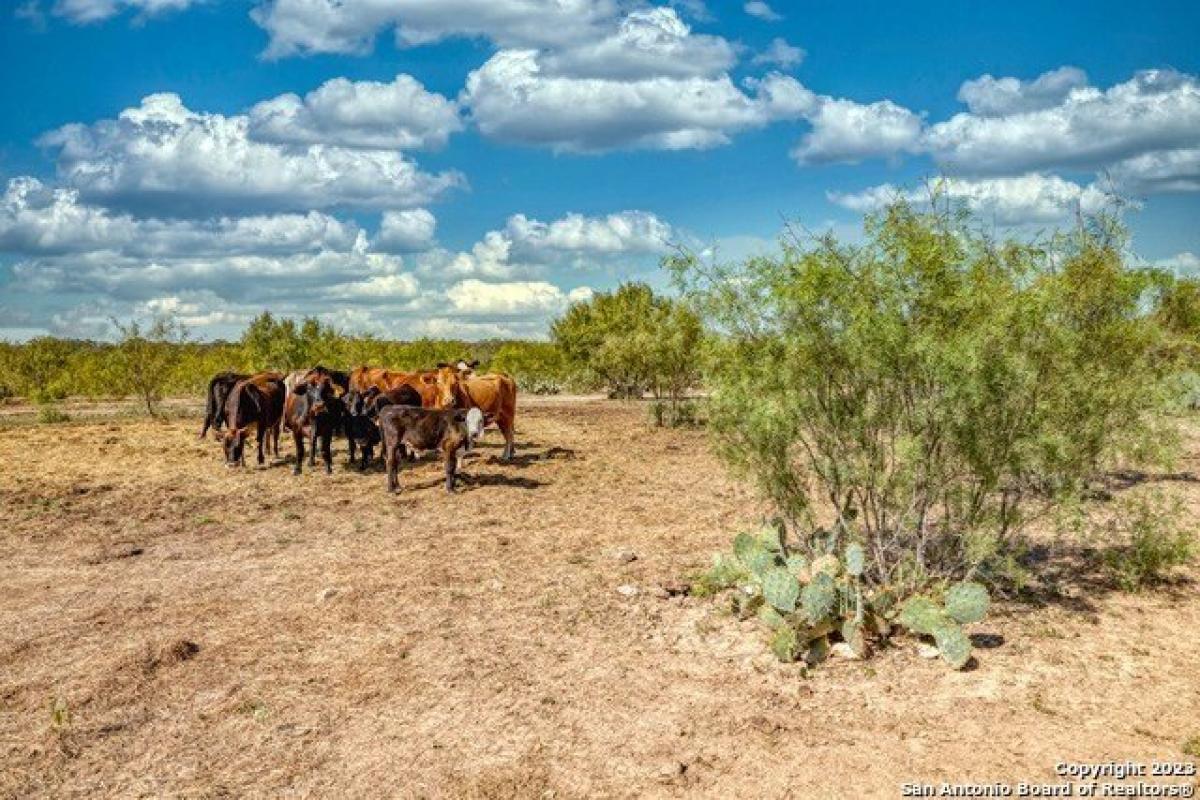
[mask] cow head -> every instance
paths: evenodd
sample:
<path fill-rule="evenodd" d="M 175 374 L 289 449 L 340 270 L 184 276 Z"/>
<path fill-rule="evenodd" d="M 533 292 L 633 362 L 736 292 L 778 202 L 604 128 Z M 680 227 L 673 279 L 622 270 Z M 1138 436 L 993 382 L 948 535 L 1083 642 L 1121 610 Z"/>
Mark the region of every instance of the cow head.
<path fill-rule="evenodd" d="M 478 408 L 470 408 L 467 413 L 465 420 L 469 442 L 473 443 L 482 436 L 485 425 L 485 419 L 482 411 Z"/>
<path fill-rule="evenodd" d="M 305 397 L 307 406 L 307 418 L 312 419 L 330 412 L 330 405 L 336 396 L 331 379 L 327 376 L 311 378 L 304 386 Z"/>
<path fill-rule="evenodd" d="M 244 448 L 246 436 L 246 427 L 236 428 L 230 427 L 224 435 L 223 442 L 226 464 L 229 467 L 241 466 L 244 462 Z"/>
<path fill-rule="evenodd" d="M 450 365 L 442 363 L 438 365 L 436 375 L 437 397 L 437 408 L 454 408 L 458 403 L 460 398 L 463 376 L 456 365 Z"/>

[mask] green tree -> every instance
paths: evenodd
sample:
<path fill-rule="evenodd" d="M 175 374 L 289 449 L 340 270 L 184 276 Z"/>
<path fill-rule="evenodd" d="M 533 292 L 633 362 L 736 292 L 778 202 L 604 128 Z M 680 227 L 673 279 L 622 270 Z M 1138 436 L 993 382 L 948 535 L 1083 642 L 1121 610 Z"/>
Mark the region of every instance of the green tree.
<path fill-rule="evenodd" d="M 562 317 L 552 323 L 551 334 L 569 366 L 609 388 L 614 396 L 641 397 L 646 390 L 654 390 L 656 396 L 665 393 L 675 400 L 688 387 L 695 372 L 687 365 L 696 363 L 702 328 L 694 313 L 677 301 L 655 295 L 650 287 L 641 283 L 625 283 L 614 291 L 596 294 L 589 300 L 573 304 Z"/>
<path fill-rule="evenodd" d="M 113 351 L 113 373 L 124 394 L 132 394 L 142 402 L 150 416 L 156 416 L 157 406 L 176 366 L 184 354 L 182 345 L 188 333 L 175 317 L 161 314 L 146 324 L 133 320 L 127 323 L 111 320 L 120 337 Z"/>
<path fill-rule="evenodd" d="M 679 286 L 704 314 L 714 334 L 705 372 L 711 399 L 708 420 L 722 458 L 758 485 L 811 556 L 853 540 L 864 544 L 872 562 L 868 580 L 913 590 L 933 578 L 988 574 L 1004 563 L 1034 497 L 1042 505 L 1075 496 L 1098 471 L 1126 456 L 1141 458 L 1161 454 L 1168 438 L 1159 423 L 1165 373 L 1153 355 L 1162 338 L 1146 300 L 1152 286 L 1149 274 L 1123 265 L 1121 230 L 1102 220 L 1044 245 L 1013 240 L 1000 243 L 978 233 L 961 213 L 920 213 L 902 202 L 867 220 L 864 244 L 850 247 L 829 236 L 814 242 L 786 241 L 779 256 L 755 258 L 740 264 L 707 264 L 686 253 L 668 260 Z"/>

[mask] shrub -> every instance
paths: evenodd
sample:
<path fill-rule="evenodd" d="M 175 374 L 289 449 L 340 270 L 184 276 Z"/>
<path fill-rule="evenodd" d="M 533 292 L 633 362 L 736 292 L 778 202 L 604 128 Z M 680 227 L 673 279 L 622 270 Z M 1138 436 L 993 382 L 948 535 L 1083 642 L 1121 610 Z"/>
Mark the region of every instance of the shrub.
<path fill-rule="evenodd" d="M 699 350 L 704 336 L 700 318 L 685 304 L 656 294 L 646 284 L 626 283 L 613 292 L 600 293 L 588 300 L 573 304 L 563 316 L 552 323 L 551 333 L 569 369 L 581 375 L 583 382 L 598 383 L 606 387 L 610 398 L 640 398 L 651 389 L 657 398 L 665 397 L 677 399 L 698 380 Z"/>
<path fill-rule="evenodd" d="M 55 405 L 51 403 L 42 403 L 38 405 L 37 421 L 41 424 L 60 424 L 70 421 L 70 416 Z"/>
<path fill-rule="evenodd" d="M 749 477 L 778 509 L 796 552 L 810 560 L 859 542 L 869 556 L 863 578 L 866 586 L 888 586 L 904 597 L 938 582 L 999 574 L 1034 503 L 1040 507 L 1082 492 L 1090 478 L 1122 458 L 1165 457 L 1170 432 L 1160 423 L 1168 368 L 1155 356 L 1162 336 L 1150 310 L 1151 275 L 1122 264 L 1123 233 L 1104 218 L 1047 243 L 997 242 L 975 231 L 963 214 L 938 211 L 922 213 L 901 202 L 866 221 L 864 244 L 849 247 L 828 236 L 813 243 L 785 242 L 780 256 L 753 258 L 740 265 L 707 264 L 686 253 L 667 260 L 684 295 L 703 315 L 714 333 L 705 366 L 709 423 L 719 455 L 738 472 Z"/>
<path fill-rule="evenodd" d="M 1126 591 L 1138 591 L 1144 587 L 1162 581 L 1169 570 L 1187 563 L 1195 556 L 1196 545 L 1190 528 L 1180 522 L 1186 512 L 1179 501 L 1168 502 L 1159 494 L 1124 501 L 1118 514 L 1108 524 L 1106 534 L 1109 545 L 1102 553 L 1103 564 L 1115 581 Z"/>
<path fill-rule="evenodd" d="M 696 401 L 692 400 L 666 401 L 657 400 L 650 403 L 649 410 L 651 422 L 654 426 L 675 428 L 688 427 L 696 427 L 701 424 Z"/>
<path fill-rule="evenodd" d="M 493 370 L 509 374 L 516 380 L 521 391 L 542 395 L 559 394 L 567 381 L 567 367 L 561 351 L 553 343 L 506 343 L 496 352 L 489 368 Z"/>
<path fill-rule="evenodd" d="M 120 338 L 113 351 L 113 380 L 122 393 L 135 395 L 144 405 L 149 416 L 155 416 L 157 406 L 173 370 L 183 353 L 181 345 L 186 336 L 185 330 L 173 317 L 159 316 L 144 326 L 135 320 L 125 324 L 112 320 Z"/>

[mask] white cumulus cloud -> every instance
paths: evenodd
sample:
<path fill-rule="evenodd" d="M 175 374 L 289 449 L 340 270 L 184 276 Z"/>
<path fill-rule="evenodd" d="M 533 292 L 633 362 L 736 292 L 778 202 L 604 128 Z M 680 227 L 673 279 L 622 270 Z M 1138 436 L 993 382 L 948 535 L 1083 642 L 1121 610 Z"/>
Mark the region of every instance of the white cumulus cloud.
<path fill-rule="evenodd" d="M 253 10 L 252 17 L 269 34 L 268 58 L 315 53 L 365 53 L 370 51 L 379 32 L 393 29 L 398 45 L 420 45 L 451 37 L 484 37 L 502 46 L 543 46 L 595 38 L 597 30 L 618 15 L 619 3 L 615 0 L 436 0 L 267 0 Z"/>
<path fill-rule="evenodd" d="M 450 135 L 463 128 L 456 104 L 439 94 L 428 92 L 420 82 L 408 75 L 400 74 L 390 83 L 369 81 L 353 82 L 341 77 L 330 80 L 302 98 L 295 94 L 285 94 L 257 104 L 249 110 L 249 136 L 260 141 L 293 144 L 318 144 L 371 149 L 436 149 L 444 146 Z"/>
<path fill-rule="evenodd" d="M 828 197 L 832 202 L 858 212 L 876 211 L 901 198 L 914 205 L 926 205 L 936 197 L 964 204 L 982 217 L 1006 226 L 1059 223 L 1067 220 L 1079 210 L 1088 215 L 1103 210 L 1110 201 L 1109 196 L 1094 185 L 1082 186 L 1057 176 L 1033 173 L 1015 177 L 970 180 L 951 178 L 938 179 L 919 189 L 902 189 L 890 184 L 879 185 L 856 193 L 829 192 Z"/>
<path fill-rule="evenodd" d="M 747 96 L 727 76 L 682 78 L 652 77 L 634 81 L 545 75 L 538 52 L 531 50 L 503 50 L 470 74 L 461 99 L 470 108 L 473 121 L 485 135 L 505 141 L 548 146 L 560 151 L 597 152 L 622 148 L 671 149 L 700 149 L 727 143 L 735 131 L 765 126 L 774 120 L 796 118 L 811 102 L 811 93 L 787 76 L 770 75 L 755 84 L 756 93 Z"/>
<path fill-rule="evenodd" d="M 468 279 L 455 284 L 445 294 L 455 310 L 464 314 L 497 315 L 536 314 L 547 315 L 561 312 L 574 299 L 585 299 L 590 296 L 590 289 L 582 287 L 565 294 L 559 287 L 544 281 L 528 281 L 488 283 L 475 279 Z"/>
<path fill-rule="evenodd" d="M 929 128 L 925 144 L 937 162 L 957 170 L 979 173 L 1013 173 L 1050 168 L 1096 169 L 1145 155 L 1200 147 L 1200 84 L 1195 77 L 1170 70 L 1146 70 L 1106 90 L 1078 85 L 1079 75 L 1067 74 L 1070 79 L 1053 92 L 1043 93 L 1031 110 L 1023 110 L 1028 103 L 1007 99 L 981 101 L 978 87 L 967 92 L 969 100 L 977 109 L 982 101 L 987 114 L 962 113 Z M 1025 96 L 1019 88 L 1014 95 L 1024 102 Z M 1059 103 L 1044 104 L 1059 95 Z"/>
<path fill-rule="evenodd" d="M 85 198 L 132 209 L 167 209 L 170 213 L 203 215 L 219 211 L 249 211 L 357 207 L 396 208 L 422 205 L 465 181 L 458 172 L 427 174 L 395 150 L 362 150 L 317 144 L 295 147 L 255 141 L 249 135 L 249 120 L 245 115 L 227 116 L 191 111 L 175 93 L 148 95 L 139 106 L 122 111 L 115 120 L 103 120 L 90 125 L 70 124 L 43 136 L 40 143 L 56 150 L 59 179 L 80 191 Z"/>
<path fill-rule="evenodd" d="M 412 252 L 430 249 L 433 245 L 436 228 L 436 218 L 429 210 L 421 208 L 396 211 L 388 210 L 382 214 L 379 232 L 373 243 L 376 249 L 391 252 Z"/>

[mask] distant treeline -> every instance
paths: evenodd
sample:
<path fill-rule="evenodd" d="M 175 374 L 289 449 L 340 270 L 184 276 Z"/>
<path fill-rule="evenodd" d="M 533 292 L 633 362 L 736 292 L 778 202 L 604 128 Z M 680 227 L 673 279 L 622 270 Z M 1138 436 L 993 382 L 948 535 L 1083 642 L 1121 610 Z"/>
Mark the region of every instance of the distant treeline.
<path fill-rule="evenodd" d="M 249 372 L 266 369 L 289 371 L 319 364 L 340 368 L 374 364 L 405 370 L 426 368 L 464 358 L 481 361 L 480 370 L 500 370 L 516 376 L 525 391 L 544 393 L 593 388 L 585 375 L 567 368 L 559 348 L 554 343 L 510 340 L 468 341 L 426 338 L 413 341 L 395 341 L 369 336 L 348 336 L 312 318 L 296 321 L 264 313 L 254 320 L 237 341 L 192 342 L 176 323 L 159 319 L 148 326 L 117 326 L 119 340 L 111 342 L 41 337 L 22 343 L 0 342 L 0 397 L 20 397 L 43 403 L 75 396 L 99 399 L 142 395 L 146 383 L 156 384 L 152 392 L 156 397 L 202 395 L 211 375 L 226 370 Z"/>
<path fill-rule="evenodd" d="M 400 370 L 426 369 L 463 359 L 480 361 L 479 370 L 504 372 L 515 378 L 522 393 L 544 394 L 606 390 L 614 396 L 639 397 L 646 393 L 676 401 L 698 382 L 704 337 L 701 319 L 682 302 L 656 294 L 646 284 L 630 283 L 572 306 L 551 325 L 552 341 L 422 339 L 401 342 L 367 335 L 349 335 L 310 317 L 294 320 L 264 312 L 253 320 L 237 341 L 196 342 L 174 317 L 165 316 L 142 322 L 113 322 L 115 341 L 107 342 L 40 337 L 21 344 L 0 342 L 0 397 L 20 397 L 47 404 L 67 397 L 106 398 L 138 397 L 151 414 L 161 397 L 201 395 L 212 375 L 227 370 L 248 373 L 267 369 L 285 372 L 320 365 L 343 370 L 366 364 Z"/>

